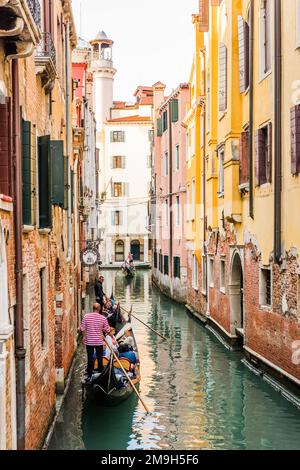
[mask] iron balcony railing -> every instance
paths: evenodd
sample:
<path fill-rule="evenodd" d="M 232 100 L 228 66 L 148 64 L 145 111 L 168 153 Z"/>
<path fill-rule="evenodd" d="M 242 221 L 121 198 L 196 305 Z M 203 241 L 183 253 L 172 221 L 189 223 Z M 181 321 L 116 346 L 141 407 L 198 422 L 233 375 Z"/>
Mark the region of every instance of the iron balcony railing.
<path fill-rule="evenodd" d="M 41 12 L 40 1 L 38 0 L 27 0 L 27 3 L 32 16 L 36 24 L 40 29 L 41 27 Z"/>
<path fill-rule="evenodd" d="M 39 45 L 37 46 L 36 55 L 37 58 L 50 58 L 55 66 L 56 64 L 56 52 L 52 38 L 50 33 L 49 32 L 45 32 L 43 33 L 42 34 L 42 39 Z"/>

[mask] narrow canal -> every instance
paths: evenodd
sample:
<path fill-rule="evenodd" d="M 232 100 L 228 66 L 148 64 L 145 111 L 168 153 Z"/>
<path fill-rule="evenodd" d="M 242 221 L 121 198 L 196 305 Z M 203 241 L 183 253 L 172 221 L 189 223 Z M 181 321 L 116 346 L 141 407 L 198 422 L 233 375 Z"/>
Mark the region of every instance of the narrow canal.
<path fill-rule="evenodd" d="M 130 284 L 117 271 L 106 271 L 105 291 L 110 294 L 113 285 L 115 295 L 127 308 L 132 304 L 136 314 L 171 340 L 167 343 L 133 319 L 140 354 L 142 371 L 141 393 L 152 414 L 147 416 L 135 396 L 117 407 L 107 408 L 96 406 L 89 402 L 81 403 L 81 375 L 85 367 L 85 350 L 80 347 L 67 397 L 59 415 L 50 444 L 49 449 L 129 450 L 140 449 L 150 450 L 161 449 L 189 450 L 210 449 L 283 449 L 300 449 L 300 411 L 260 378 L 254 375 L 241 361 L 242 354 L 228 351 L 211 333 L 188 315 L 183 307 L 171 302 L 151 286 L 151 272 L 141 270 Z"/>

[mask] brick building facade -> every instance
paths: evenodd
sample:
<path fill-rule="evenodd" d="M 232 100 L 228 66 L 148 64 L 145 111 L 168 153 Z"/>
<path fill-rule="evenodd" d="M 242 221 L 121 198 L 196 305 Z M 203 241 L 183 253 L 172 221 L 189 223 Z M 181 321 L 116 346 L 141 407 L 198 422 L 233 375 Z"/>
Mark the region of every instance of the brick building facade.
<path fill-rule="evenodd" d="M 77 41 L 70 0 L 12 2 L 8 0 L 0 9 L 5 27 L 0 32 L 0 118 L 1 122 L 0 141 L 0 237 L 1 263 L 0 366 L 0 449 L 35 449 L 41 446 L 55 411 L 56 393 L 62 393 L 75 351 L 81 311 L 81 274 L 79 236 L 80 228 L 78 208 L 78 156 L 73 150 L 72 113 L 73 97 L 71 55 Z M 21 124 L 16 126 L 16 116 Z M 10 28 L 15 28 L 12 36 Z M 25 392 L 25 402 L 21 401 Z"/>

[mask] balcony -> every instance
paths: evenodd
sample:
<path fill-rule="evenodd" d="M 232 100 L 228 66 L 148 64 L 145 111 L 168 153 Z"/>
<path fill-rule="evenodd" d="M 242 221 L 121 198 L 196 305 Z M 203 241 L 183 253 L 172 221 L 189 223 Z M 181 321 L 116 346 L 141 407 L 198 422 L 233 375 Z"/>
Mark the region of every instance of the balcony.
<path fill-rule="evenodd" d="M 40 42 L 41 36 L 41 12 L 39 0 L 0 0 L 0 38 L 4 39 L 5 52 L 8 59 L 23 58 L 30 56 L 33 52 L 36 45 Z"/>
<path fill-rule="evenodd" d="M 45 89 L 46 93 L 50 92 L 52 89 L 57 75 L 56 70 L 56 52 L 54 44 L 50 33 L 47 32 L 42 33 L 42 38 L 36 49 L 35 63 L 36 67 L 36 74 L 41 76 L 42 84 Z"/>

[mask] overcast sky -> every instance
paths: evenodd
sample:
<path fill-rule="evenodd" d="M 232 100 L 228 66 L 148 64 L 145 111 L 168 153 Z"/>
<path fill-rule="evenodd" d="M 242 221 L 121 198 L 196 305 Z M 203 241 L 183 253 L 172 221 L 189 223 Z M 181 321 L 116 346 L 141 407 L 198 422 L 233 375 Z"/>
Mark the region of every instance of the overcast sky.
<path fill-rule="evenodd" d="M 133 101 L 133 93 L 138 85 L 150 86 L 159 80 L 167 85 L 167 92 L 177 87 L 179 83 L 188 81 L 193 53 L 194 31 L 190 16 L 197 11 L 199 0 L 73 0 L 73 6 L 78 36 L 80 35 L 87 40 L 93 39 L 99 30 L 104 30 L 109 38 L 114 40 L 114 65 L 118 71 L 115 79 L 114 100 Z M 82 13 L 80 22 L 80 3 Z"/>

